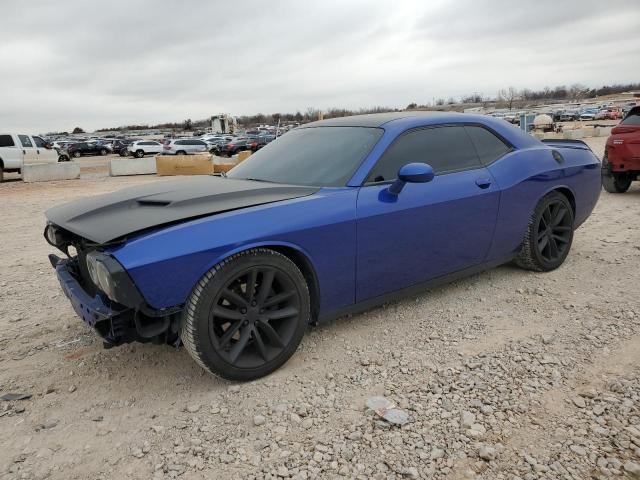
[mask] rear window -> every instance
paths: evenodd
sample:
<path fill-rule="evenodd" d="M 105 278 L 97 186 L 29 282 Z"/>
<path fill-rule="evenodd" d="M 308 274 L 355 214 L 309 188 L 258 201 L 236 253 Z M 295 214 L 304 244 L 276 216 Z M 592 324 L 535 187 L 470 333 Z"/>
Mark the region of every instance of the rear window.
<path fill-rule="evenodd" d="M 15 146 L 15 144 L 11 135 L 0 135 L 0 147 L 11 147 Z"/>
<path fill-rule="evenodd" d="M 640 108 L 633 108 L 629 113 L 620 123 L 620 124 L 627 125 L 640 125 Z"/>

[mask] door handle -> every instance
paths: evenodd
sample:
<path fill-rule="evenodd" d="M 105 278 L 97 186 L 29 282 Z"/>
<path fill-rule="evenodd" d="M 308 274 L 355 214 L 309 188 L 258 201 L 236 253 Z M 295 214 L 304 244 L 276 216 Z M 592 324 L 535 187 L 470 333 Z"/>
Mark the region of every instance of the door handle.
<path fill-rule="evenodd" d="M 491 179 L 489 178 L 480 178 L 475 180 L 475 182 L 477 186 L 483 189 L 484 189 L 488 188 L 491 184 Z"/>

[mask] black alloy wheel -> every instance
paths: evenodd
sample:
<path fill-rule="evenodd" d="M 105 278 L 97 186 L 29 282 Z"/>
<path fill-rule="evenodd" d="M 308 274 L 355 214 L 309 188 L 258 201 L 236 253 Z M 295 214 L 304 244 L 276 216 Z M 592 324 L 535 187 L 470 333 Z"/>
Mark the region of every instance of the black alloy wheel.
<path fill-rule="evenodd" d="M 296 265 L 287 257 L 270 249 L 255 249 L 236 254 L 212 268 L 197 284 L 187 302 L 180 335 L 186 348 L 194 359 L 204 368 L 225 378 L 237 380 L 250 380 L 266 375 L 285 363 L 296 350 L 310 321 L 310 298 L 306 280 Z"/>
<path fill-rule="evenodd" d="M 574 226 L 574 217 L 573 208 L 567 197 L 558 191 L 552 191 L 540 200 L 530 218 L 528 226 L 519 252 L 515 259 L 516 263 L 523 268 L 536 271 L 551 271 L 562 265 L 570 250 L 573 238 Z"/>
<path fill-rule="evenodd" d="M 146 153 L 142 150 L 137 150 L 135 153 L 136 158 L 140 158 L 144 157 L 144 153 Z"/>
<path fill-rule="evenodd" d="M 299 319 L 300 311 L 300 298 L 291 278 L 282 271 L 273 267 L 253 267 L 234 278 L 219 292 L 210 313 L 210 340 L 221 356 L 229 363 L 241 368 L 256 368 L 277 357 L 290 341 Z"/>
<path fill-rule="evenodd" d="M 539 220 L 536 231 L 536 236 L 537 248 L 540 256 L 548 262 L 555 262 L 564 255 L 571 242 L 573 226 L 572 228 L 573 219 L 569 208 L 561 200 L 556 200 L 548 203 Z"/>

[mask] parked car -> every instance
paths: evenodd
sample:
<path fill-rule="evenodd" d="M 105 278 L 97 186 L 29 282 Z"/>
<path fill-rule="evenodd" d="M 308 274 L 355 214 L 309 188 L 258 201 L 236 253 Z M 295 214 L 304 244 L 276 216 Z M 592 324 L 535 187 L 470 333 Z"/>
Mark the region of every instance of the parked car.
<path fill-rule="evenodd" d="M 250 146 L 251 140 L 247 138 L 236 138 L 223 145 L 220 151 L 221 155 L 230 157 L 240 151 L 249 150 Z"/>
<path fill-rule="evenodd" d="M 275 139 L 275 135 L 262 135 L 250 142 L 249 146 L 251 151 L 254 152 L 262 148 L 269 143 Z"/>
<path fill-rule="evenodd" d="M 133 140 L 125 139 L 115 139 L 112 144 L 112 149 L 114 153 L 118 153 L 121 157 L 125 157 L 129 155 L 128 147 L 133 143 Z"/>
<path fill-rule="evenodd" d="M 4 172 L 21 172 L 24 164 L 35 163 L 55 163 L 59 161 L 60 155 L 53 147 L 53 145 L 45 141 L 42 137 L 25 134 L 9 133 L 0 133 L 0 183 L 4 178 Z"/>
<path fill-rule="evenodd" d="M 229 379 L 250 380 L 267 374 L 281 366 L 293 354 L 309 325 L 359 310 L 513 260 L 523 268 L 540 272 L 557 269 L 569 254 L 575 229 L 589 217 L 601 192 L 599 160 L 583 142 L 572 140 L 541 142 L 517 128 L 487 116 L 454 113 L 394 112 L 332 119 L 300 126 L 230 170 L 226 177 L 206 176 L 152 183 L 48 209 L 45 239 L 65 253 L 71 245 L 78 254 L 65 259 L 49 255 L 62 287 L 80 317 L 112 346 L 134 341 L 183 344 L 194 359 L 206 369 Z"/>
<path fill-rule="evenodd" d="M 208 150 L 207 144 L 204 141 L 196 139 L 175 139 L 168 142 L 163 145 L 163 153 L 169 155 L 181 155 L 207 152 Z"/>
<path fill-rule="evenodd" d="M 163 152 L 163 145 L 157 141 L 143 140 L 141 141 L 136 141 L 129 145 L 128 148 L 129 153 L 133 155 L 138 158 L 141 158 L 149 154 L 157 154 Z"/>
<path fill-rule="evenodd" d="M 580 116 L 580 112 L 577 110 L 563 110 L 559 115 L 559 121 L 565 122 L 566 121 L 575 121 L 579 120 Z"/>
<path fill-rule="evenodd" d="M 99 142 L 82 142 L 69 145 L 66 150 L 69 156 L 69 157 L 78 158 L 82 156 L 91 155 L 107 155 L 110 150 L 106 146 Z"/>
<path fill-rule="evenodd" d="M 594 120 L 596 116 L 599 111 L 597 108 L 588 108 L 583 110 L 580 114 L 580 118 L 578 118 L 582 121 L 589 121 Z"/>
<path fill-rule="evenodd" d="M 622 109 L 618 108 L 608 108 L 600 111 L 598 114 L 596 119 L 613 120 L 617 120 L 623 117 Z"/>
<path fill-rule="evenodd" d="M 623 193 L 628 190 L 632 182 L 640 178 L 640 105 L 632 108 L 621 122 L 613 128 L 610 136 L 607 140 L 602 165 L 602 183 L 605 190 L 611 193 Z"/>

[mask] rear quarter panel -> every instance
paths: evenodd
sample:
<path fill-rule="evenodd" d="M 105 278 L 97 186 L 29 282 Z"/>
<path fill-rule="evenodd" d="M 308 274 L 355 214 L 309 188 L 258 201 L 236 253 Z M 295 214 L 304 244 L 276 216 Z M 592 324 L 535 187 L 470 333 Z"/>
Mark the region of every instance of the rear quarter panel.
<path fill-rule="evenodd" d="M 488 256 L 488 260 L 495 260 L 517 252 L 524 236 L 531 216 L 539 200 L 550 191 L 557 189 L 569 190 L 575 201 L 575 228 L 579 227 L 589 216 L 598 200 L 601 188 L 600 163 L 593 153 L 589 150 L 566 148 L 556 148 L 564 158 L 564 163 L 558 163 L 553 156 L 553 149 L 540 143 L 540 145 L 515 151 L 503 157 L 488 167 L 501 189 L 500 206 L 493 245 Z"/>
<path fill-rule="evenodd" d="M 306 256 L 315 270 L 320 290 L 320 310 L 331 310 L 354 303 L 355 291 L 355 209 L 357 189 L 346 188 L 342 189 L 323 189 L 314 195 L 225 213 L 187 222 L 145 234 L 109 251 L 125 267 L 149 305 L 157 309 L 183 304 L 198 280 L 212 267 L 230 255 L 249 248 L 272 245 L 294 248 Z"/>

